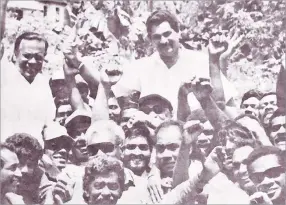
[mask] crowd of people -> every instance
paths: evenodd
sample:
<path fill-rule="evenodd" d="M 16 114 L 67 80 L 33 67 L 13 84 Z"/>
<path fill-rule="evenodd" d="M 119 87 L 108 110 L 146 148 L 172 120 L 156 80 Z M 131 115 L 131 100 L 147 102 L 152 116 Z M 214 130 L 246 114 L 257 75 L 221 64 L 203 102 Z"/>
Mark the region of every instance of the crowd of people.
<path fill-rule="evenodd" d="M 93 66 L 88 59 L 79 57 L 76 35 L 70 29 L 69 37 L 63 44 L 63 56 L 64 62 L 62 70 L 49 78 L 45 76 L 41 72 L 49 44 L 40 34 L 33 32 L 24 32 L 15 39 L 12 62 L 1 58 L 1 168 L 0 172 L 1 200 L 0 204 L 88 204 L 92 205 L 135 204 L 286 204 L 286 160 L 285 156 L 286 144 L 286 100 L 285 95 L 286 79 L 285 62 L 281 62 L 281 68 L 277 81 L 277 91 L 263 93 L 255 89 L 250 90 L 243 95 L 239 106 L 236 105 L 233 94 L 235 89 L 223 73 L 230 53 L 226 38 L 220 31 L 214 31 L 209 40 L 208 54 L 184 48 L 179 41 L 180 25 L 176 16 L 167 10 L 159 10 L 152 13 L 146 21 L 148 37 L 156 50 L 152 55 L 136 60 L 121 67 L 114 63 L 114 59 L 109 59 L 105 66 Z M 94 36 L 91 41 L 104 33 L 92 30 Z M 78 14 L 74 7 L 73 13 L 75 22 Z M 1 23 L 2 31 L 5 24 L 5 16 Z M 105 48 L 109 48 L 108 39 Z"/>

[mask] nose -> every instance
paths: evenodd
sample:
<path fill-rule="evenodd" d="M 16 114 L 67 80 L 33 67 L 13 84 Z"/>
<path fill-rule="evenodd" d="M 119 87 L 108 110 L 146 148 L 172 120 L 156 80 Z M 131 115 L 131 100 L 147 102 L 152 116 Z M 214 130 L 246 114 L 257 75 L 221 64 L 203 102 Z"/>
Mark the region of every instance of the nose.
<path fill-rule="evenodd" d="M 170 159 L 173 158 L 173 152 L 171 152 L 171 151 L 166 149 L 162 154 L 162 156 L 166 161 L 166 159 Z"/>
<path fill-rule="evenodd" d="M 66 157 L 67 151 L 67 150 L 62 148 L 62 149 L 57 152 L 64 157 Z"/>
<path fill-rule="evenodd" d="M 168 40 L 166 37 L 162 36 L 160 40 L 160 44 L 165 44 L 169 41 Z"/>
<path fill-rule="evenodd" d="M 14 173 L 14 176 L 18 178 L 21 178 L 22 176 L 22 174 L 19 168 L 17 168 Z"/>
<path fill-rule="evenodd" d="M 141 155 L 141 150 L 137 147 L 136 147 L 133 152 L 133 154 L 139 156 L 137 155 Z"/>
<path fill-rule="evenodd" d="M 106 186 L 105 186 L 102 191 L 101 194 L 104 198 L 107 198 L 111 196 L 111 194 L 110 189 Z"/>
<path fill-rule="evenodd" d="M 275 184 L 274 183 L 273 179 L 270 178 L 266 176 L 259 186 L 259 189 L 264 192 L 265 192 L 271 187 Z"/>
<path fill-rule="evenodd" d="M 32 58 L 28 61 L 28 63 L 33 64 L 35 64 L 37 62 L 34 57 Z"/>
<path fill-rule="evenodd" d="M 244 175 L 248 174 L 247 173 L 247 166 L 243 164 L 240 165 L 239 173 L 241 176 Z"/>
<path fill-rule="evenodd" d="M 28 166 L 26 165 L 20 168 L 21 173 L 28 173 Z"/>

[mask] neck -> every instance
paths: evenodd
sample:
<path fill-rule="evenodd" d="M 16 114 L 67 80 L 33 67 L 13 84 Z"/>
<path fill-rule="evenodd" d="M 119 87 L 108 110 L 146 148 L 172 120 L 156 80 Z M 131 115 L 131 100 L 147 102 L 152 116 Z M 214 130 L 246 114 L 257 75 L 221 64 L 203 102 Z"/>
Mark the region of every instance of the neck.
<path fill-rule="evenodd" d="M 177 63 L 179 56 L 179 49 L 176 53 L 175 51 L 175 54 L 171 56 L 166 56 L 160 55 L 160 57 L 165 64 L 166 64 L 168 68 L 170 68 Z"/>

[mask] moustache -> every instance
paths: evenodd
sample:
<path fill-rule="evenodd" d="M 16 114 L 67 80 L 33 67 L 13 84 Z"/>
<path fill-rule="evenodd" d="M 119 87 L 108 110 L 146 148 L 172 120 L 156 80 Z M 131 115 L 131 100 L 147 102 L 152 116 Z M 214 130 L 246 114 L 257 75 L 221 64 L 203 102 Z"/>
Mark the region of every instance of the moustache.
<path fill-rule="evenodd" d="M 276 139 L 275 137 L 274 141 L 277 145 L 278 143 L 286 141 L 286 133 L 278 133 Z"/>

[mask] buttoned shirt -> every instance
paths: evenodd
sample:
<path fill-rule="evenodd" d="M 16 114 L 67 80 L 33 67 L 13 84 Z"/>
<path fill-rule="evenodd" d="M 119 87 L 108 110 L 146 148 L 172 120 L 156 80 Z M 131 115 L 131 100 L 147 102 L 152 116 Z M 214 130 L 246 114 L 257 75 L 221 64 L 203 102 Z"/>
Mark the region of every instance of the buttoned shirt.
<path fill-rule="evenodd" d="M 35 78 L 33 82 L 29 83 L 20 73 L 15 65 L 9 62 L 1 61 L 1 72 L 1 141 L 5 141 L 10 136 L 16 133 L 27 133 L 38 139 L 43 146 L 43 141 L 41 133 L 43 129 L 44 125 L 55 118 L 55 110 L 56 110 L 51 91 L 49 84 L 49 78 L 40 73 Z"/>
<path fill-rule="evenodd" d="M 193 77 L 210 78 L 209 73 L 209 62 L 208 55 L 197 51 L 187 50 L 182 48 L 179 53 L 178 61 L 169 69 L 160 57 L 159 53 L 155 52 L 153 55 L 140 59 L 128 64 L 123 70 L 123 75 L 119 82 L 113 86 L 113 90 L 116 97 L 124 96 L 128 96 L 133 89 L 141 92 L 140 98 L 151 94 L 158 94 L 164 97 L 170 101 L 174 109 L 174 113 L 177 113 L 178 95 L 178 91 L 182 82 L 189 80 Z M 234 91 L 227 80 L 221 72 L 226 101 L 226 102 L 232 98 Z M 191 92 L 188 97 L 188 100 L 191 110 L 200 108 L 200 104 Z"/>

